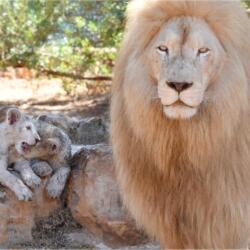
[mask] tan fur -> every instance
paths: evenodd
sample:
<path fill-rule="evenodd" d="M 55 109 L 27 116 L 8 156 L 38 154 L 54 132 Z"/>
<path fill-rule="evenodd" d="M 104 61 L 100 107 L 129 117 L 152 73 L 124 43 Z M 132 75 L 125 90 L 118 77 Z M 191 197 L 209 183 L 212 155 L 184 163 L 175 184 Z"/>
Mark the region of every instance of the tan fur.
<path fill-rule="evenodd" d="M 250 128 L 249 117 L 250 35 L 248 18 L 237 1 L 196 1 L 136 0 L 129 4 L 126 32 L 119 58 L 116 64 L 111 107 L 111 133 L 118 181 L 125 203 L 140 226 L 144 227 L 149 234 L 159 240 L 164 248 L 237 248 L 246 247 L 250 233 Z M 179 16 L 193 16 L 204 19 L 209 25 L 220 41 L 226 53 L 226 60 L 220 72 L 215 76 L 206 93 L 213 97 L 211 102 L 201 104 L 198 114 L 188 120 L 169 120 L 163 113 L 161 103 L 153 98 L 155 94 L 155 84 L 154 79 L 148 72 L 145 52 L 150 43 L 162 26 L 170 19 Z"/>

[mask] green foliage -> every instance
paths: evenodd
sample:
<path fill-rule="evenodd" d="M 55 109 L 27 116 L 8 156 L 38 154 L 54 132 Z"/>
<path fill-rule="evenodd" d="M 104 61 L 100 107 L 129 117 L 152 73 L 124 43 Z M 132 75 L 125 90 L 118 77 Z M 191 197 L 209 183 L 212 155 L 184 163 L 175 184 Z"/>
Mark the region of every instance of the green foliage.
<path fill-rule="evenodd" d="M 11 65 L 15 66 L 18 65 L 26 65 L 31 67 L 36 64 L 38 59 L 35 54 L 37 49 L 45 43 L 49 34 L 51 34 L 56 28 L 56 24 L 63 6 L 63 1 L 57 0 L 50 1 L 42 0 L 20 0 L 16 1 L 2 0 L 0 3 L 0 40 L 1 64 L 2 66 Z"/>
<path fill-rule="evenodd" d="M 249 8 L 250 8 L 250 0 L 242 0 L 242 3 L 244 7 Z"/>
<path fill-rule="evenodd" d="M 102 1 L 70 0 L 0 0 L 0 66 L 4 67 L 9 66 L 26 66 L 30 68 L 39 68 L 72 73 L 81 73 L 88 72 L 94 74 L 109 74 L 116 56 L 116 49 L 119 45 L 122 36 L 124 25 L 124 14 L 127 3 L 123 1 L 106 0 Z"/>
<path fill-rule="evenodd" d="M 124 25 L 124 17 L 127 1 L 121 0 L 14 0 L 0 0 L 0 67 L 15 66 L 25 66 L 31 68 L 52 70 L 66 73 L 85 74 L 94 74 L 109 75 L 111 71 L 123 33 Z M 244 7 L 250 8 L 250 0 L 241 1 Z"/>

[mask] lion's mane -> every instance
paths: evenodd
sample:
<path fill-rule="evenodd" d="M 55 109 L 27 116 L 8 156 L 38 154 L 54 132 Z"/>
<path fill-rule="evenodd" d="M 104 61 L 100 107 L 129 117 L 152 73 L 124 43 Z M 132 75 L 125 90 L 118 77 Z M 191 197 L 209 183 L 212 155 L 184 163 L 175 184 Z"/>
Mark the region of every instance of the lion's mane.
<path fill-rule="evenodd" d="M 237 248 L 246 246 L 250 231 L 250 150 L 249 96 L 250 64 L 250 26 L 247 16 L 237 1 L 197 1 L 133 0 L 128 7 L 128 17 L 125 35 L 118 60 L 115 67 L 111 108 L 111 133 L 117 176 L 118 181 L 124 201 L 139 225 L 143 226 L 150 235 L 157 238 L 164 247 L 177 248 Z M 199 114 L 189 120 L 170 120 L 165 117 L 162 111 L 161 104 L 153 98 L 155 94 L 155 84 L 148 73 L 146 64 L 143 58 L 146 49 L 163 24 L 171 18 L 180 16 L 194 16 L 204 19 L 212 29 L 220 41 L 228 57 L 207 92 L 211 101 L 200 108 Z"/>

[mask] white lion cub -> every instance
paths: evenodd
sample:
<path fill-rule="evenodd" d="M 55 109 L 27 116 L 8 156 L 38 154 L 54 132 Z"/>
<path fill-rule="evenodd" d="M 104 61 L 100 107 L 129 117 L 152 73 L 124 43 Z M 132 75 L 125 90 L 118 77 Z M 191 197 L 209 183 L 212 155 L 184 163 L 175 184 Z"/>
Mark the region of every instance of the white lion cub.
<path fill-rule="evenodd" d="M 30 145 L 35 145 L 40 138 L 37 132 L 35 127 L 30 118 L 21 113 L 17 108 L 11 108 L 7 110 L 6 118 L 4 122 L 0 123 L 0 137 L 2 141 L 0 145 L 0 183 L 5 186 L 12 190 L 16 195 L 19 200 L 32 200 L 32 193 L 30 189 L 17 177 L 8 171 L 8 148 L 12 145 L 14 145 L 18 153 L 21 153 L 23 149 Z"/>

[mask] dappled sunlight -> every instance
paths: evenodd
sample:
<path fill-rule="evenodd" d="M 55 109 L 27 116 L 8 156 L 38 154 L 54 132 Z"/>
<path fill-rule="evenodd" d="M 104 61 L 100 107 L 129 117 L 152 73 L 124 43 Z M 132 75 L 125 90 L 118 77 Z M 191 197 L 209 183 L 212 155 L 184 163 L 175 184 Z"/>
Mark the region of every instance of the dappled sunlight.
<path fill-rule="evenodd" d="M 63 97 L 67 95 L 66 91 L 62 88 L 62 80 L 58 79 L 34 79 L 30 80 L 24 79 L 17 79 L 19 78 L 14 79 L 0 78 L 0 102 L 6 102 L 10 103 L 10 102 L 14 103 L 19 101 L 22 102 L 26 102 L 30 100 L 46 100 L 55 98 L 59 96 Z"/>

